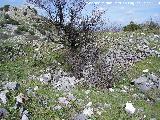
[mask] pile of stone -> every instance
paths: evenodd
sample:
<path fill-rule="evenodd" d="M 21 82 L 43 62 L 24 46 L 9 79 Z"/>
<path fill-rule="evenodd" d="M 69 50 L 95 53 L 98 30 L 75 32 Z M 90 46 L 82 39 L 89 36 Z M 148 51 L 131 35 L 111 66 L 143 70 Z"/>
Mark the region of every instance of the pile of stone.
<path fill-rule="evenodd" d="M 71 89 L 75 87 L 75 85 L 81 80 L 76 79 L 74 76 L 70 76 L 72 75 L 68 73 L 63 71 L 62 68 L 58 67 L 53 69 L 53 68 L 50 67 L 49 69 L 48 67 L 44 74 L 40 75 L 38 78 L 38 80 L 42 82 L 43 83 L 48 84 L 48 83 L 52 85 L 54 85 L 52 86 L 58 90 L 66 91 L 70 91 Z"/>

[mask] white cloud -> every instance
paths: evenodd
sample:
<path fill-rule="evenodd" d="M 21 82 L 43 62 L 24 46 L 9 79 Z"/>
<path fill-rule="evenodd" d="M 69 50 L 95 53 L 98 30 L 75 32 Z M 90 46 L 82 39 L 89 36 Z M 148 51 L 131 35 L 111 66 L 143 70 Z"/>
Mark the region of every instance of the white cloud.
<path fill-rule="evenodd" d="M 102 2 L 94 2 L 94 4 L 100 4 Z"/>
<path fill-rule="evenodd" d="M 106 2 L 106 4 L 112 4 L 112 2 Z"/>
<path fill-rule="evenodd" d="M 129 4 L 134 6 L 136 4 L 133 2 L 129 2 Z"/>
<path fill-rule="evenodd" d="M 122 4 L 122 2 L 115 2 L 115 4 Z"/>

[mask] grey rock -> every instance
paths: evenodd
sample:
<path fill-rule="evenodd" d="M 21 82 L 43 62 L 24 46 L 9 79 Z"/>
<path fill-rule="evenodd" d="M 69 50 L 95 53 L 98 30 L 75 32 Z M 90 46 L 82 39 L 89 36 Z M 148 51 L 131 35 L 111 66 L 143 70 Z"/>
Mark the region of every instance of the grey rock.
<path fill-rule="evenodd" d="M 70 101 L 74 100 L 72 101 L 76 100 L 76 97 L 71 93 L 70 92 L 67 96 L 68 100 Z"/>
<path fill-rule="evenodd" d="M 69 103 L 70 102 L 66 99 L 68 98 L 63 97 L 59 97 L 58 100 L 59 103 L 61 104 L 68 105 Z"/>
<path fill-rule="evenodd" d="M 18 90 L 20 86 L 20 84 L 16 82 L 9 82 L 3 86 L 5 87 L 3 88 L 10 90 Z"/>
<path fill-rule="evenodd" d="M 160 80 L 157 76 L 153 74 L 148 74 L 150 75 L 144 76 L 144 75 L 139 77 L 139 78 L 136 79 L 131 82 L 133 84 L 138 87 L 141 91 L 146 91 L 150 90 L 154 88 L 155 89 L 156 88 L 160 89 Z"/>
<path fill-rule="evenodd" d="M 55 88 L 59 90 L 66 91 L 70 91 L 75 85 L 78 81 L 77 81 L 75 77 L 68 77 L 66 76 L 64 77 L 65 76 L 61 77 L 58 79 L 58 82 L 54 82 L 54 80 L 52 83 Z"/>
<path fill-rule="evenodd" d="M 28 110 L 24 109 L 26 108 L 21 108 L 20 111 L 21 116 L 22 116 L 21 120 L 29 120 L 29 114 Z"/>
<path fill-rule="evenodd" d="M 40 81 L 44 83 L 46 83 L 50 82 L 52 77 L 51 74 L 52 73 L 48 73 L 41 75 L 39 78 Z"/>
<path fill-rule="evenodd" d="M 6 104 L 7 102 L 7 98 L 6 93 L 9 91 L 7 90 L 3 91 L 1 91 L 0 96 L 0 102 L 1 100 L 3 104 Z"/>
<path fill-rule="evenodd" d="M 28 116 L 25 114 L 24 115 L 23 113 L 22 118 L 21 120 L 29 120 Z"/>
<path fill-rule="evenodd" d="M 4 108 L 0 108 L 0 119 L 7 117 L 8 113 L 8 111 Z"/>

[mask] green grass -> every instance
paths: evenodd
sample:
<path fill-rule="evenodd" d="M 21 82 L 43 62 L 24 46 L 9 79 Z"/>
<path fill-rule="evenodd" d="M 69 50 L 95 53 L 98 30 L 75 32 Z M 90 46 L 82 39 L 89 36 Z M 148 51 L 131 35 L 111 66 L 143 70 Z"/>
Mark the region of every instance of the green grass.
<path fill-rule="evenodd" d="M 89 102 L 93 103 L 92 107 L 95 109 L 100 102 L 102 106 L 106 103 L 111 105 L 110 109 L 107 107 L 100 111 L 102 112 L 102 115 L 98 115 L 96 111 L 94 111 L 94 115 L 90 118 L 93 120 L 137 120 L 142 119 L 145 114 L 146 116 L 145 120 L 148 120 L 153 117 L 154 118 L 160 119 L 160 113 L 159 115 L 160 107 L 160 101 L 154 104 L 148 103 L 144 98 L 134 99 L 132 95 L 139 92 L 134 88 L 126 93 L 120 92 L 121 86 L 126 84 L 130 89 L 129 82 L 134 79 L 143 74 L 143 69 L 149 69 L 150 72 L 153 72 L 160 76 L 160 58 L 154 57 L 149 57 L 142 61 L 136 63 L 127 73 L 126 77 L 118 83 L 117 83 L 113 89 L 118 90 L 112 93 L 107 90 L 104 90 L 96 88 L 87 88 L 92 91 L 87 95 L 85 93 L 86 88 L 84 87 L 77 86 L 72 92 L 76 98 L 82 100 L 81 104 L 79 104 L 75 101 L 71 101 L 71 109 L 63 106 L 63 109 L 56 111 L 51 108 L 58 104 L 57 102 L 57 98 L 65 96 L 62 92 L 56 90 L 50 85 L 46 85 L 39 82 L 35 80 L 28 80 L 28 75 L 40 75 L 41 73 L 40 71 L 44 69 L 52 64 L 53 60 L 56 60 L 60 62 L 64 68 L 68 69 L 68 65 L 65 62 L 63 54 L 61 51 L 55 52 L 51 52 L 51 46 L 47 47 L 43 45 L 40 50 L 44 56 L 42 60 L 35 61 L 33 58 L 34 50 L 31 46 L 24 47 L 24 51 L 28 53 L 27 56 L 17 58 L 16 61 L 11 61 L 9 60 L 0 64 L 1 81 L 8 77 L 10 81 L 16 81 L 20 83 L 21 87 L 18 91 L 10 91 L 9 95 L 11 99 L 10 98 L 6 105 L 0 104 L 0 107 L 4 107 L 8 110 L 10 114 L 7 120 L 16 120 L 20 119 L 19 110 L 12 109 L 15 103 L 14 97 L 21 93 L 25 93 L 27 88 L 33 88 L 38 85 L 39 89 L 34 93 L 36 93 L 36 97 L 32 95 L 28 95 L 29 99 L 24 105 L 31 113 L 31 120 L 63 120 L 61 119 L 69 120 L 75 114 L 82 111 L 85 105 Z M 143 109 L 143 111 L 136 113 L 132 115 L 128 115 L 124 110 L 124 105 L 129 101 L 131 101 L 136 109 Z M 48 101 L 48 106 L 43 105 L 41 100 Z M 28 62 L 25 61 L 28 60 Z"/>
<path fill-rule="evenodd" d="M 91 101 L 93 102 L 93 106 L 95 107 L 98 103 L 101 103 L 102 105 L 106 104 L 104 103 L 112 105 L 111 106 L 111 108 L 104 108 L 104 110 L 102 110 L 102 115 L 99 116 L 99 115 L 95 113 L 93 119 L 100 120 L 113 120 L 117 119 L 122 120 L 137 120 L 141 119 L 145 114 L 147 116 L 146 119 L 152 118 L 153 116 L 157 118 L 160 118 L 160 115 L 158 114 L 160 109 L 159 107 L 160 103 L 153 104 L 153 105 L 147 102 L 143 99 L 139 99 L 137 100 L 132 97 L 133 94 L 136 93 L 137 93 L 136 90 L 131 91 L 127 93 L 118 92 L 118 91 L 112 93 L 106 90 L 102 92 L 101 90 L 95 88 L 90 89 L 91 91 L 87 98 L 86 95 L 84 93 L 85 90 L 81 88 L 76 90 L 75 89 L 74 94 L 79 98 L 83 98 L 81 99 L 85 100 L 86 104 Z M 139 113 L 137 113 L 131 116 L 127 114 L 124 110 L 124 107 L 125 103 L 129 102 L 130 101 L 132 102 L 134 106 L 137 110 L 143 108 L 144 111 Z"/>
<path fill-rule="evenodd" d="M 136 78 L 141 75 L 143 74 L 143 70 L 148 69 L 149 69 L 150 74 L 152 72 L 156 74 L 156 75 L 160 75 L 160 58 L 156 57 L 149 57 L 147 58 L 146 59 L 136 63 L 137 64 L 132 65 L 134 66 L 129 70 L 127 76 L 128 74 L 128 79 L 132 80 L 132 79 Z"/>

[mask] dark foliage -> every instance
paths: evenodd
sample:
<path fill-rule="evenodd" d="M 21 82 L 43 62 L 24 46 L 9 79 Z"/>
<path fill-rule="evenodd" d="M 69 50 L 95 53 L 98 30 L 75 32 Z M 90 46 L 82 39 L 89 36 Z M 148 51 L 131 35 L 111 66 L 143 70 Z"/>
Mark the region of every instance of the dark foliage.
<path fill-rule="evenodd" d="M 3 11 L 3 9 L 6 13 L 9 9 L 10 5 L 4 5 L 4 6 L 0 8 L 0 11 Z"/>
<path fill-rule="evenodd" d="M 49 0 L 51 1 L 45 0 L 27 0 L 29 3 L 33 4 L 42 9 L 46 11 L 49 19 L 46 19 L 46 23 L 50 24 L 55 27 L 57 33 L 55 37 L 55 33 L 52 34 L 51 32 L 48 36 L 48 38 L 52 41 L 57 42 L 62 44 L 66 47 L 71 48 L 71 50 L 76 50 L 76 49 L 86 45 L 86 44 L 94 41 L 95 37 L 94 35 L 93 37 L 93 32 L 100 28 L 101 22 L 102 24 L 101 17 L 104 12 L 100 11 L 93 11 L 91 16 L 84 17 L 81 13 L 85 6 L 86 5 L 85 0 L 73 0 L 69 1 L 65 0 Z"/>
<path fill-rule="evenodd" d="M 26 16 L 27 14 L 26 10 L 24 13 L 23 11 L 23 15 Z"/>
<path fill-rule="evenodd" d="M 9 15 L 7 14 L 5 14 L 4 17 L 6 19 L 11 19 Z"/>
<path fill-rule="evenodd" d="M 140 30 L 141 29 L 140 25 L 138 25 L 131 21 L 130 24 L 124 27 L 123 28 L 124 31 L 133 31 Z"/>
<path fill-rule="evenodd" d="M 19 25 L 19 22 L 11 18 L 10 17 L 8 14 L 3 14 L 0 16 L 4 18 L 4 19 L 0 21 L 0 26 L 2 27 L 6 24 Z"/>
<path fill-rule="evenodd" d="M 23 26 L 18 26 L 17 30 L 15 30 L 15 33 L 18 34 L 22 34 L 22 32 L 28 32 L 29 31 L 27 27 Z"/>
<path fill-rule="evenodd" d="M 14 7 L 14 11 L 17 11 L 18 10 L 17 7 Z"/>
<path fill-rule="evenodd" d="M 35 35 L 34 31 L 30 30 L 29 32 L 31 35 Z"/>

